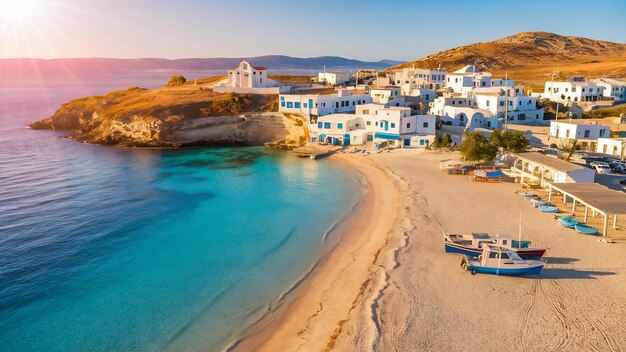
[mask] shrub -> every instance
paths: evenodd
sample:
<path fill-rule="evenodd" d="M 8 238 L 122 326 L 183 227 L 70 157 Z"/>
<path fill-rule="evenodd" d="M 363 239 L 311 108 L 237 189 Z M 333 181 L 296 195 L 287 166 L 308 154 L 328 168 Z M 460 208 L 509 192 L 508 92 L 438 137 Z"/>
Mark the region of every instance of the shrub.
<path fill-rule="evenodd" d="M 494 159 L 498 150 L 498 147 L 479 132 L 464 132 L 464 138 L 460 146 L 460 151 L 464 158 L 469 161 L 478 161 L 482 160 L 486 161 L 490 161 Z"/>
<path fill-rule="evenodd" d="M 182 76 L 172 76 L 169 81 L 168 80 L 167 86 L 174 86 L 181 85 L 185 83 L 186 83 L 186 78 Z"/>
<path fill-rule="evenodd" d="M 491 142 L 498 148 L 502 148 L 503 150 L 516 153 L 525 151 L 529 145 L 529 141 L 526 137 L 523 132 L 514 130 L 508 130 L 502 131 L 496 128 L 491 135 Z"/>

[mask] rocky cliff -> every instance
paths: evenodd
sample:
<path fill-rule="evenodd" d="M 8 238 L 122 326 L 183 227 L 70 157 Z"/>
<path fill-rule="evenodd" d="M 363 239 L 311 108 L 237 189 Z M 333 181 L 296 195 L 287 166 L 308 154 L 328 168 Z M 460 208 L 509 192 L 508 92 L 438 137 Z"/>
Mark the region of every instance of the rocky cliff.
<path fill-rule="evenodd" d="M 75 139 L 90 143 L 129 146 L 162 147 L 179 147 L 199 145 L 261 145 L 266 142 L 288 137 L 295 122 L 289 117 L 277 113 L 277 96 L 242 94 L 223 94 L 212 92 L 210 84 L 218 79 L 208 79 L 189 83 L 149 90 L 140 88 L 133 88 L 112 92 L 102 96 L 95 96 L 78 99 L 64 104 L 51 116 L 29 126 L 34 129 L 76 130 Z"/>

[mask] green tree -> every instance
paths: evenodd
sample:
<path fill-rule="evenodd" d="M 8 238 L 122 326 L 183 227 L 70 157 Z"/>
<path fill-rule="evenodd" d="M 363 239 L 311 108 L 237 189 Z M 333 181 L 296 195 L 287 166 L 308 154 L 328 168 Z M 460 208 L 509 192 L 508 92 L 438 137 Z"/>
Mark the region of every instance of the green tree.
<path fill-rule="evenodd" d="M 172 86 L 181 85 L 185 83 L 186 83 L 186 78 L 182 76 L 172 76 L 169 81 L 168 80 L 167 86 Z"/>
<path fill-rule="evenodd" d="M 439 149 L 448 148 L 452 147 L 453 141 L 452 143 L 451 135 L 446 133 L 442 135 L 435 135 L 435 138 L 431 146 L 432 149 Z"/>
<path fill-rule="evenodd" d="M 502 148 L 503 150 L 516 153 L 524 151 L 528 149 L 529 145 L 529 141 L 522 131 L 508 130 L 502 131 L 496 128 L 492 133 L 490 138 L 492 143 L 498 148 Z"/>
<path fill-rule="evenodd" d="M 490 161 L 494 159 L 498 150 L 498 147 L 479 132 L 465 132 L 463 141 L 460 146 L 460 151 L 464 158 L 469 161 L 478 161 L 482 160 L 486 161 Z"/>

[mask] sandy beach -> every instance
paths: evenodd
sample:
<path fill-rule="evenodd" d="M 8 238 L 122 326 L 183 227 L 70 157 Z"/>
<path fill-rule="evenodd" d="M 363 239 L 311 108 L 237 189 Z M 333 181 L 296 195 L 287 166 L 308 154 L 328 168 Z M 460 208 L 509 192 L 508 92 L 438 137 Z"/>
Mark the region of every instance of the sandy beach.
<path fill-rule="evenodd" d="M 333 156 L 360 171 L 368 180 L 368 193 L 361 212 L 354 218 L 351 230 L 294 299 L 273 322 L 237 346 L 237 350 L 284 351 L 358 350 L 393 351 L 461 351 L 476 350 L 553 351 L 566 350 L 619 351 L 626 349 L 626 242 L 618 239 L 614 244 L 598 243 L 598 238 L 580 235 L 559 226 L 551 217 L 532 208 L 516 191 L 519 186 L 513 183 L 491 184 L 469 182 L 468 176 L 447 176 L 438 169 L 438 162 L 457 155 L 409 150 L 397 150 L 370 156 L 342 155 Z M 481 231 L 517 235 L 521 212 L 523 238 L 533 241 L 536 246 L 549 248 L 545 270 L 539 277 L 506 277 L 487 275 L 473 275 L 460 269 L 461 256 L 443 253 L 442 231 L 465 233 Z"/>
<path fill-rule="evenodd" d="M 285 305 L 261 321 L 252 334 L 237 344 L 234 351 L 297 351 L 314 351 L 329 350 L 333 348 L 337 338 L 342 335 L 345 323 L 355 321 L 355 316 L 361 313 L 360 308 L 384 276 L 384 272 L 380 264 L 385 260 L 381 255 L 388 246 L 393 245 L 394 228 L 401 203 L 396 183 L 393 178 L 383 168 L 376 166 L 369 158 L 356 158 L 351 155 L 338 154 L 331 156 L 357 171 L 365 177 L 367 190 L 359 212 L 353 218 L 348 220 L 350 228 L 339 243 L 323 261 L 311 276 L 305 280 L 295 292 L 295 296 L 286 300 Z M 370 323 L 372 329 L 376 328 Z"/>

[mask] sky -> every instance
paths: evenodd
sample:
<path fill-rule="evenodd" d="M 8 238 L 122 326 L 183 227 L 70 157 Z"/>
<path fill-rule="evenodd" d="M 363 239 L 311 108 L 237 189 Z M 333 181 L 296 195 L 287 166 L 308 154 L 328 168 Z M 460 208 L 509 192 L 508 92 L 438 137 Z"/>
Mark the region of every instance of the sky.
<path fill-rule="evenodd" d="M 475 42 L 492 40 L 523 31 L 544 31 L 626 43 L 626 0 L 561 1 L 537 0 L 512 1 L 478 0 L 431 1 L 387 0 L 312 0 L 306 1 L 290 0 L 0 0 L 0 58 L 68 58 L 91 57 L 126 58 L 158 57 L 165 58 L 248 57 L 277 54 L 301 57 L 331 55 L 371 61 L 383 59 L 414 60 L 442 50 Z"/>

